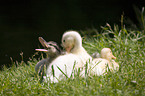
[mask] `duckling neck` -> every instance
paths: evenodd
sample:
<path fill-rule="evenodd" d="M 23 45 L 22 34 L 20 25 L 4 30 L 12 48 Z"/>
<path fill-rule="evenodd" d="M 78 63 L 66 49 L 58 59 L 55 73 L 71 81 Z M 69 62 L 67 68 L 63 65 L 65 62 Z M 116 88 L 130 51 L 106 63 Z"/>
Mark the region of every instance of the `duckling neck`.
<path fill-rule="evenodd" d="M 80 46 L 75 46 L 71 51 L 72 53 L 77 54 L 78 54 L 82 51 L 84 51 L 84 48 Z"/>
<path fill-rule="evenodd" d="M 101 54 L 101 58 L 108 60 L 109 62 L 112 61 L 109 57 L 108 59 L 108 56 L 103 56 L 105 55 L 102 56 Z"/>

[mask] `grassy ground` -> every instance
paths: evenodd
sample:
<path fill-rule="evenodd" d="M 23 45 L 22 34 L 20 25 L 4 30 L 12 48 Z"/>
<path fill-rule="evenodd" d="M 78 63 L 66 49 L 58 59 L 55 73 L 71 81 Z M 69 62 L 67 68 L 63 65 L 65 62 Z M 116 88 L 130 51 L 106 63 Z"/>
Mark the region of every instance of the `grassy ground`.
<path fill-rule="evenodd" d="M 100 52 L 101 48 L 108 47 L 112 49 L 114 55 L 117 57 L 116 62 L 118 62 L 120 66 L 119 70 L 117 73 L 111 74 L 113 73 L 108 73 L 107 75 L 103 76 L 94 76 L 83 78 L 80 77 L 76 75 L 74 79 L 70 78 L 70 79 L 60 81 L 59 83 L 53 84 L 54 83 L 48 85 L 47 83 L 40 83 L 40 78 L 35 73 L 34 67 L 38 61 L 34 58 L 33 58 L 25 64 L 24 62 L 17 63 L 12 66 L 14 67 L 8 68 L 4 67 L 3 71 L 0 71 L 0 93 L 2 96 L 17 95 L 31 95 L 35 96 L 35 95 L 66 96 L 74 95 L 77 96 L 87 96 L 95 95 L 102 96 L 106 95 L 113 96 L 131 96 L 129 95 L 144 96 L 145 94 L 145 41 L 145 35 L 143 35 L 142 31 L 136 31 L 126 30 L 125 28 L 119 29 L 117 25 L 112 28 L 107 24 L 106 26 L 102 28 L 102 33 L 98 34 L 96 30 L 91 30 L 92 34 L 97 33 L 91 37 L 87 37 L 84 34 L 83 45 L 87 51 L 91 54 L 97 51 Z"/>

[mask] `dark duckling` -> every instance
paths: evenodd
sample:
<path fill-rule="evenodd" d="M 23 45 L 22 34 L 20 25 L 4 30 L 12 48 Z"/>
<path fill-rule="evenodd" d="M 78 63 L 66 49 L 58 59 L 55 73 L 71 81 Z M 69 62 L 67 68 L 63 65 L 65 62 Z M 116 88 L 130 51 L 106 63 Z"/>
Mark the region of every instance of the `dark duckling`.
<path fill-rule="evenodd" d="M 41 60 L 36 64 L 35 69 L 36 73 L 37 73 L 41 76 L 45 75 L 44 74 L 44 69 L 45 71 L 44 66 L 46 66 L 46 68 L 47 68 L 51 62 L 52 61 L 58 56 L 61 54 L 63 54 L 63 53 L 59 46 L 58 46 L 56 42 L 52 41 L 47 42 L 41 37 L 39 37 L 39 42 L 41 43 L 44 48 L 45 49 L 34 49 L 37 51 L 42 51 L 46 53 L 47 57 L 47 58 Z"/>

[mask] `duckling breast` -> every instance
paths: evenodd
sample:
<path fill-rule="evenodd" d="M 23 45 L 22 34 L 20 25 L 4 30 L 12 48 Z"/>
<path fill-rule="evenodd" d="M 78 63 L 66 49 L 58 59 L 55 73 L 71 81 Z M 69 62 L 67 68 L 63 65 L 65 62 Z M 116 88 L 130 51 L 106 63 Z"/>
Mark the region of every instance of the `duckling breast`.
<path fill-rule="evenodd" d="M 55 77 L 59 78 L 64 73 L 69 77 L 70 77 L 74 67 L 78 65 L 78 64 L 82 64 L 81 63 L 80 59 L 75 55 L 73 54 L 65 54 L 67 55 L 62 55 L 53 60 L 48 68 L 46 74 L 47 74 L 47 78 L 48 77 L 52 76 L 53 72 L 52 67 L 53 66 Z"/>

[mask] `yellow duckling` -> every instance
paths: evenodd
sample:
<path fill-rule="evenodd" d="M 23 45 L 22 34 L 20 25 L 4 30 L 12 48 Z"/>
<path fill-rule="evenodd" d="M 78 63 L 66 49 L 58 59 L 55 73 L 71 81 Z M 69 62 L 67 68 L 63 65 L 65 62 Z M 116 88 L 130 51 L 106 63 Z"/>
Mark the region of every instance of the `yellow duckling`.
<path fill-rule="evenodd" d="M 101 58 L 96 58 L 93 60 L 94 64 L 90 65 L 91 67 L 91 71 L 90 71 L 92 75 L 99 75 L 97 76 L 102 75 L 106 74 L 104 73 L 108 71 L 109 68 L 111 72 L 112 71 L 118 71 L 119 69 L 119 64 L 117 63 L 113 60 L 111 59 L 116 59 L 116 58 L 112 53 L 111 49 L 109 48 L 103 48 L 101 51 Z"/>

